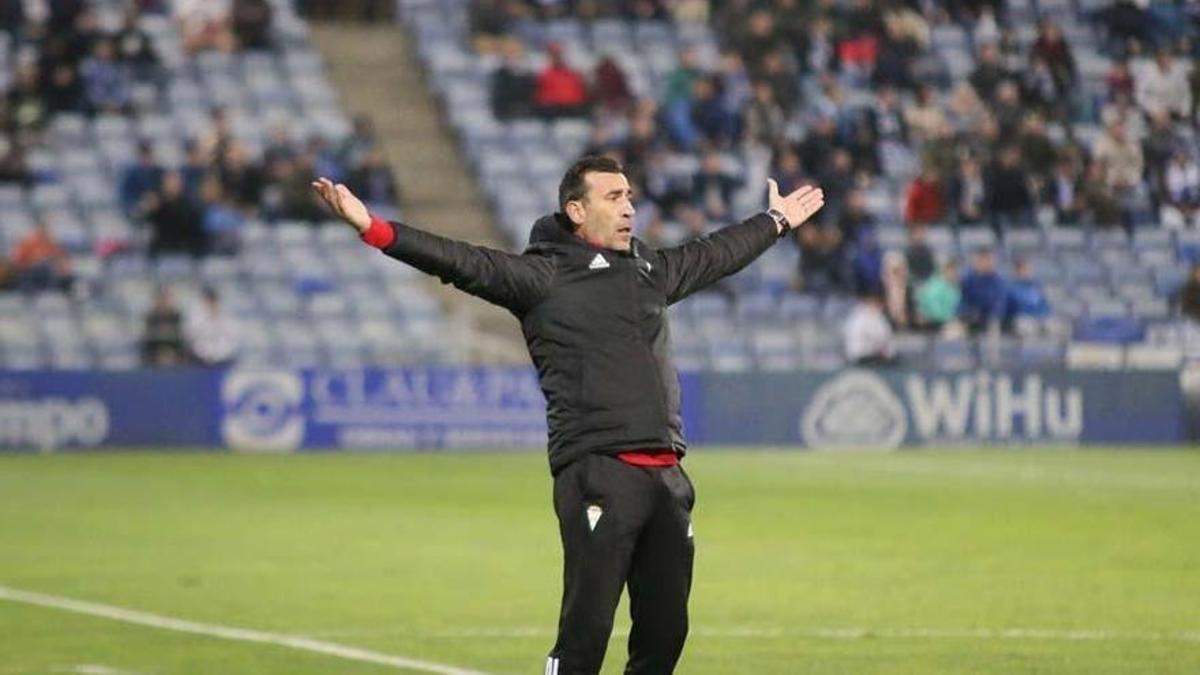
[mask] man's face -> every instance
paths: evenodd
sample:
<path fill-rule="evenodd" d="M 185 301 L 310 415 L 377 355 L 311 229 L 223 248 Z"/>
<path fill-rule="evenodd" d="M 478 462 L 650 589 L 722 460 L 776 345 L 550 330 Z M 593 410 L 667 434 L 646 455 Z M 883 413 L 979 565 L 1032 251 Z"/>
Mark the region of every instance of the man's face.
<path fill-rule="evenodd" d="M 568 216 L 578 225 L 577 234 L 593 245 L 612 250 L 627 251 L 631 245 L 634 210 L 630 185 L 624 174 L 592 172 L 583 177 L 586 189 L 583 199 L 568 203 Z"/>

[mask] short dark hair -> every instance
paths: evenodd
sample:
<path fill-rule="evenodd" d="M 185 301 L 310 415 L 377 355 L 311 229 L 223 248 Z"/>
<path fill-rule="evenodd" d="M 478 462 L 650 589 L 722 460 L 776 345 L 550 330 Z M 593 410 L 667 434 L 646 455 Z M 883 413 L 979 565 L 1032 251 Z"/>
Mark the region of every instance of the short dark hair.
<path fill-rule="evenodd" d="M 582 199 L 586 193 L 585 179 L 587 174 L 595 172 L 604 173 L 624 173 L 623 167 L 618 160 L 602 155 L 586 155 L 575 161 L 567 171 L 560 182 L 558 194 L 559 209 L 565 213 L 565 207 L 568 202 Z"/>

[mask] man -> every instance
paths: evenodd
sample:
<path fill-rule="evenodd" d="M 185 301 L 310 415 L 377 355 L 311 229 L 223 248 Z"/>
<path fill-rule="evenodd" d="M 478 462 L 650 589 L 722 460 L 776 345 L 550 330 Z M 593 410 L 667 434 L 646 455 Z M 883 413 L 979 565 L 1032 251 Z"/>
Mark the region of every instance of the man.
<path fill-rule="evenodd" d="M 239 346 L 238 329 L 235 319 L 228 314 L 223 307 L 216 289 L 206 285 L 202 290 L 199 302 L 193 306 L 184 318 L 183 330 L 191 351 L 197 361 L 205 366 L 220 366 L 229 365 L 235 360 Z"/>
<path fill-rule="evenodd" d="M 353 225 L 365 241 L 391 256 L 511 311 L 519 320 L 547 402 L 550 468 L 555 478 L 553 494 L 564 553 L 564 589 L 557 641 L 547 660 L 547 672 L 567 675 L 599 673 L 622 588 L 628 583 L 633 622 L 626 673 L 662 675 L 673 672 L 685 641 L 693 556 L 690 515 L 695 493 L 679 462 L 686 449 L 681 426 L 678 377 L 670 359 L 666 307 L 745 267 L 790 229 L 805 222 L 824 205 L 822 191 L 808 186 L 784 197 L 770 180 L 769 211 L 678 247 L 653 250 L 634 237 L 632 191 L 620 164 L 610 158 L 590 156 L 578 160 L 566 173 L 559 187 L 559 212 L 540 218 L 533 227 L 527 251 L 517 255 L 450 240 L 412 227 L 375 218 L 347 188 L 322 178 L 312 185 L 338 216 Z"/>
<path fill-rule="evenodd" d="M 1003 319 L 1007 294 L 1005 281 L 997 270 L 994 254 L 989 248 L 979 248 L 973 256 L 971 269 L 961 283 L 961 303 L 960 310 L 961 318 L 972 331 L 977 333 L 987 329 L 990 325 Z"/>
<path fill-rule="evenodd" d="M 858 292 L 858 301 L 843 324 L 843 334 L 846 356 L 850 363 L 861 366 L 890 365 L 895 362 L 894 332 L 884 311 L 884 300 L 876 289 L 865 289 Z"/>

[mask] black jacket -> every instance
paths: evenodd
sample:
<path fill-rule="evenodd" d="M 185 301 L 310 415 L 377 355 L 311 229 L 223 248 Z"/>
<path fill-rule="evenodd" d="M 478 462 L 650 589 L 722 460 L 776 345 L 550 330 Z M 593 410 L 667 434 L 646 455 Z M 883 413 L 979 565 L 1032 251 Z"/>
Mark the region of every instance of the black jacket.
<path fill-rule="evenodd" d="M 678 247 L 655 250 L 635 239 L 628 253 L 595 248 L 573 235 L 564 217 L 557 214 L 540 218 L 533 227 L 527 249 L 519 255 L 454 241 L 398 223 L 392 223 L 397 237 L 385 253 L 512 312 L 519 320 L 547 402 L 550 468 L 554 474 L 588 452 L 613 453 L 634 449 L 671 448 L 682 455 L 686 447 L 682 432 L 678 376 L 671 362 L 666 307 L 749 264 L 777 240 L 775 222 L 764 213 Z"/>

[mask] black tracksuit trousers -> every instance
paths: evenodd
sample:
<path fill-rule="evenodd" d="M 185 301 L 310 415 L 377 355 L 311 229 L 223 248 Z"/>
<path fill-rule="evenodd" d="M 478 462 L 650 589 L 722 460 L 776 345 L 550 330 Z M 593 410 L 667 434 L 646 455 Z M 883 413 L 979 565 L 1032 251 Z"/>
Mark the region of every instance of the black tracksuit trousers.
<path fill-rule="evenodd" d="M 608 455 L 590 454 L 564 468 L 554 479 L 554 500 L 564 552 L 564 587 L 557 642 L 546 663 L 546 675 L 595 675 L 601 669 L 622 589 L 628 584 L 632 625 L 628 643 L 629 658 L 625 675 L 670 675 L 680 657 L 688 629 L 687 603 L 691 585 L 694 551 L 690 513 L 695 499 L 693 487 L 682 467 L 634 467 Z"/>

